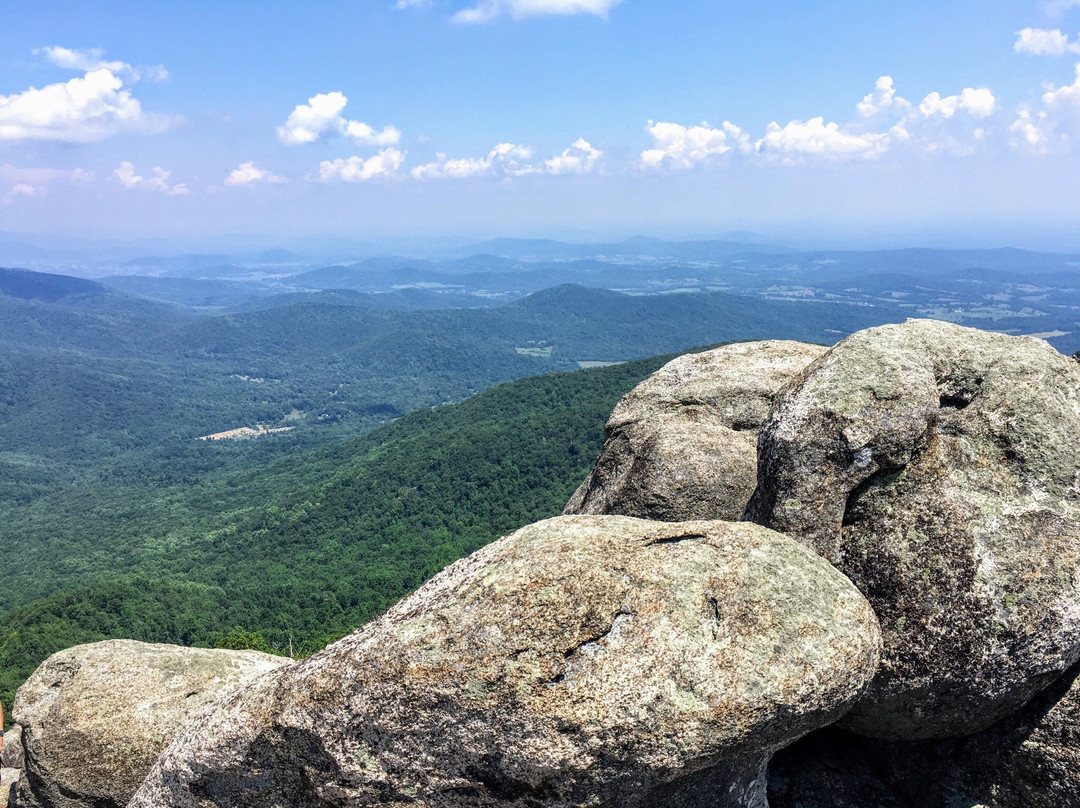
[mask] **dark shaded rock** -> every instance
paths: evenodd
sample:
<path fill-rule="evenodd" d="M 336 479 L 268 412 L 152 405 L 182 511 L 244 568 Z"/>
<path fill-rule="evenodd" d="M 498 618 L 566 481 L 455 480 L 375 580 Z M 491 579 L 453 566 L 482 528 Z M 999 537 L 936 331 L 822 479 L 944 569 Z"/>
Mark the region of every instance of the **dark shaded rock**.
<path fill-rule="evenodd" d="M 767 793 L 770 808 L 911 808 L 899 799 L 877 768 L 872 758 L 866 754 L 867 740 L 830 727 L 810 734 L 777 753 L 769 764 Z"/>
<path fill-rule="evenodd" d="M 863 701 L 843 721 L 843 726 L 876 738 L 909 739 L 957 736 L 980 731 L 1016 710 L 1080 658 L 1080 365 L 1036 339 L 1010 337 L 933 321 L 910 321 L 856 333 L 830 350 L 778 404 L 760 437 L 759 484 L 747 512 L 751 519 L 799 539 L 845 572 L 869 599 L 881 622 L 885 644 L 881 669 Z"/>
<path fill-rule="evenodd" d="M 780 391 L 827 348 L 792 341 L 764 341 L 731 344 L 712 350 L 680 356 L 647 378 L 618 403 L 607 423 L 604 447 L 592 472 L 567 503 L 564 513 L 616 514 L 667 521 L 695 519 L 740 519 L 756 484 L 757 435 Z"/>
<path fill-rule="evenodd" d="M 784 536 L 748 523 L 700 522 L 665 524 L 615 516 L 569 516 L 531 525 L 457 562 L 371 624 L 298 664 L 263 677 L 192 725 L 163 754 L 131 803 L 131 808 L 391 806 L 626 806 L 765 806 L 763 767 L 773 751 L 842 714 L 860 695 L 876 669 L 880 638 L 876 620 L 861 594 L 829 564 Z"/>
<path fill-rule="evenodd" d="M 214 650 L 142 643 L 128 640 L 113 640 L 77 646 L 50 656 L 17 691 L 11 718 L 21 727 L 25 762 L 24 773 L 18 784 L 19 804 L 52 808 L 119 808 L 126 805 L 158 755 L 191 717 L 221 695 L 291 660 L 251 651 Z"/>
<path fill-rule="evenodd" d="M 768 793 L 771 808 L 826 808 L 951 808 L 984 805 L 993 808 L 1080 808 L 1080 666 L 1076 666 L 1047 688 L 1020 711 L 981 733 L 965 738 L 904 743 L 873 740 L 830 728 L 809 734 L 774 756 L 769 766 Z"/>

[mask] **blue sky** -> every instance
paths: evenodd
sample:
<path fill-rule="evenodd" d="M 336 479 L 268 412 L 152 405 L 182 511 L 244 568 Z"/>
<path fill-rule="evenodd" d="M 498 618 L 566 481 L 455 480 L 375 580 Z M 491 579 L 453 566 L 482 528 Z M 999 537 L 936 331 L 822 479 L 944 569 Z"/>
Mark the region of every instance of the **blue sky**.
<path fill-rule="evenodd" d="M 263 233 L 271 235 L 701 235 L 744 229 L 791 237 L 951 239 L 973 243 L 1060 243 L 1080 231 L 1080 80 L 1080 0 L 876 3 L 613 0 L 354 0 L 350 2 L 13 2 L 0 9 L 0 232 L 119 237 Z"/>

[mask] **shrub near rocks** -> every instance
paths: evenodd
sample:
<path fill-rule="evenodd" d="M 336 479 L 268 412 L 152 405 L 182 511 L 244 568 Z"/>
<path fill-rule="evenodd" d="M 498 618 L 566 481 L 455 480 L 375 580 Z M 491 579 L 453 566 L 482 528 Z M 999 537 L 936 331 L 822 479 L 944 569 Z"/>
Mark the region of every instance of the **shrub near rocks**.
<path fill-rule="evenodd" d="M 880 638 L 875 618 L 861 594 L 830 565 L 786 537 L 749 523 L 695 522 L 665 524 L 615 516 L 571 516 L 533 524 L 457 562 L 376 621 L 295 666 L 275 672 L 225 700 L 212 715 L 189 727 L 163 755 L 131 803 L 131 808 L 393 806 L 765 806 L 763 767 L 774 750 L 839 716 L 859 697 L 876 669 Z"/>

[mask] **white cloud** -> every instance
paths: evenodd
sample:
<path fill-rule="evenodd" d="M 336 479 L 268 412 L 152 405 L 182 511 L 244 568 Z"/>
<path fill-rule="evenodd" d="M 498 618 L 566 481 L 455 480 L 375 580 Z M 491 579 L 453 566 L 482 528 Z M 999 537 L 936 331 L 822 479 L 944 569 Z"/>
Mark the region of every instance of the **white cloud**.
<path fill-rule="evenodd" d="M 1017 116 L 1008 129 L 1013 137 L 1012 145 L 1020 150 L 1041 153 L 1067 151 L 1071 149 L 1073 140 L 1080 132 L 1080 62 L 1075 67 L 1075 78 L 1072 84 L 1055 87 L 1051 85 L 1041 97 L 1041 107 L 1037 108 L 1024 104 L 1017 108 Z"/>
<path fill-rule="evenodd" d="M 893 79 L 888 76 L 882 76 L 877 79 L 874 92 L 866 95 L 861 102 L 856 105 L 857 113 L 864 118 L 870 118 L 883 114 L 905 115 L 910 112 L 911 106 L 909 102 L 897 94 L 893 85 Z"/>
<path fill-rule="evenodd" d="M 1080 106 L 1080 62 L 1075 67 L 1075 79 L 1072 85 L 1065 85 L 1059 88 L 1050 87 L 1042 97 L 1043 104 L 1052 112 L 1076 112 Z"/>
<path fill-rule="evenodd" d="M 712 128 L 707 122 L 690 128 L 674 123 L 649 121 L 646 130 L 653 139 L 653 147 L 641 153 L 640 158 L 643 166 L 687 169 L 735 150 L 750 151 L 749 136 L 734 124 L 726 121 L 718 128 Z"/>
<path fill-rule="evenodd" d="M 785 164 L 796 164 L 812 160 L 873 160 L 900 148 L 922 154 L 939 153 L 966 154 L 985 146 L 993 132 L 992 121 L 984 123 L 997 112 L 998 103 L 992 92 L 985 88 L 966 88 L 957 94 L 944 97 L 938 92 L 929 93 L 917 107 L 898 94 L 891 76 L 881 76 L 876 80 L 874 89 L 855 105 L 856 117 L 852 123 L 827 122 L 823 116 L 791 121 L 784 125 L 774 121 L 767 126 L 763 135 L 755 140 L 733 123 L 725 122 L 719 129 L 704 124 L 688 128 L 675 123 L 649 123 L 646 130 L 653 139 L 653 147 L 641 153 L 641 165 L 687 169 L 727 155 Z"/>
<path fill-rule="evenodd" d="M 592 172 L 603 156 L 603 152 L 595 148 L 583 138 L 579 138 L 569 147 L 556 156 L 544 161 L 546 172 L 553 175 L 572 174 L 584 174 Z"/>
<path fill-rule="evenodd" d="M 533 151 L 530 147 L 509 143 L 499 143 L 484 157 L 474 158 L 470 157 L 449 159 L 443 154 L 438 154 L 435 161 L 416 166 L 410 172 L 413 179 L 458 179 L 484 175 L 511 177 L 537 173 L 537 169 L 524 161 L 531 159 Z"/>
<path fill-rule="evenodd" d="M 1014 52 L 1035 55 L 1060 56 L 1066 53 L 1080 53 L 1080 43 L 1070 42 L 1069 36 L 1056 29 L 1044 29 L 1026 28 L 1017 32 L 1014 47 Z"/>
<path fill-rule="evenodd" d="M 324 135 L 346 135 L 359 145 L 388 146 L 397 144 L 401 136 L 401 131 L 390 125 L 378 132 L 366 123 L 344 119 L 342 113 L 348 101 L 343 92 L 319 93 L 309 98 L 307 103 L 296 106 L 283 126 L 276 128 L 279 141 L 289 146 L 314 142 Z"/>
<path fill-rule="evenodd" d="M 322 182 L 338 181 L 353 182 L 367 181 L 377 177 L 395 175 L 404 162 L 406 153 L 394 148 L 384 148 L 376 155 L 366 159 L 356 156 L 345 159 L 340 159 L 321 161 L 316 179 Z"/>
<path fill-rule="evenodd" d="M 431 5 L 432 0 L 396 0 L 395 4 L 395 8 L 400 10 L 412 7 L 426 7 Z"/>
<path fill-rule="evenodd" d="M 155 82 L 167 80 L 170 75 L 163 65 L 155 65 L 136 68 L 129 64 L 118 60 L 105 60 L 103 49 L 79 50 L 56 46 L 52 46 L 33 50 L 35 55 L 39 54 L 43 55 L 56 66 L 65 69 L 83 72 L 90 72 L 103 69 L 117 75 L 124 75 L 132 81 L 139 81 L 142 77 Z"/>
<path fill-rule="evenodd" d="M 119 181 L 127 189 L 146 189 L 160 192 L 167 196 L 174 196 L 187 195 L 191 193 L 185 183 L 170 185 L 168 181 L 173 173 L 156 165 L 153 169 L 153 177 L 146 177 L 136 174 L 134 166 L 131 162 L 124 161 L 113 173 L 113 177 Z"/>
<path fill-rule="evenodd" d="M 993 114 L 996 108 L 996 100 L 991 91 L 985 88 L 976 89 L 966 88 L 958 95 L 943 97 L 937 92 L 933 92 L 927 95 L 919 105 L 919 110 L 923 116 L 928 117 L 939 115 L 947 119 L 951 118 L 959 110 L 981 119 L 986 118 Z"/>
<path fill-rule="evenodd" d="M 873 159 L 885 153 L 893 142 L 907 139 L 908 134 L 900 124 L 883 133 L 853 133 L 833 122 L 825 123 L 824 118 L 819 116 L 805 121 L 792 121 L 782 127 L 775 121 L 769 124 L 763 137 L 756 142 L 755 147 L 758 153 L 769 159 L 775 158 L 785 163 L 800 163 L 805 156 L 840 158 Z"/>
<path fill-rule="evenodd" d="M 1013 147 L 1036 153 L 1042 153 L 1048 150 L 1049 132 L 1048 117 L 1045 111 L 1033 111 L 1028 105 L 1021 105 L 1017 111 L 1017 119 L 1009 126 L 1009 131 L 1013 138 Z"/>
<path fill-rule="evenodd" d="M 604 16 L 622 0 L 481 0 L 475 6 L 457 12 L 452 18 L 457 23 L 485 23 L 505 15 L 518 19 L 534 16 L 591 14 L 598 16 Z"/>
<path fill-rule="evenodd" d="M 124 86 L 123 80 L 109 69 L 103 67 L 87 72 L 84 76 L 7 96 L 0 95 L 0 140 L 50 140 L 72 142 L 89 142 L 98 141 L 119 133 L 150 133 L 162 131 L 177 123 L 177 119 L 144 112 L 139 101 Z"/>
<path fill-rule="evenodd" d="M 278 176 L 267 170 L 260 169 L 255 166 L 252 160 L 239 165 L 239 167 L 230 172 L 224 181 L 225 186 L 244 187 L 261 182 L 274 183 L 286 183 L 286 178 Z"/>

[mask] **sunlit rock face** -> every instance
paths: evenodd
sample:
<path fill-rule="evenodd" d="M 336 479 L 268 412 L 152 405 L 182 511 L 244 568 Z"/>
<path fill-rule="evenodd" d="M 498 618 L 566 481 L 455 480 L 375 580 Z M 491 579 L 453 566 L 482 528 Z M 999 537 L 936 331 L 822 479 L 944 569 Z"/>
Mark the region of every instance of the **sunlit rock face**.
<path fill-rule="evenodd" d="M 881 622 L 885 644 L 882 666 L 866 697 L 842 724 L 864 735 L 895 739 L 947 737 L 975 733 L 1016 710 L 1080 658 L 1080 365 L 1037 339 L 1010 337 L 933 321 L 910 321 L 856 333 L 829 350 L 779 402 L 761 434 L 757 488 L 747 513 L 750 519 L 796 538 L 836 565 L 867 596 Z"/>
<path fill-rule="evenodd" d="M 621 399 L 606 424 L 604 447 L 590 476 L 582 483 L 564 509 L 565 514 L 618 514 L 665 521 L 696 519 L 739 520 L 756 485 L 757 436 L 780 392 L 815 359 L 826 351 L 825 347 L 790 341 L 763 341 L 732 344 L 704 352 L 683 355 L 665 365 Z"/>
<path fill-rule="evenodd" d="M 371 624 L 299 664 L 262 678 L 195 723 L 165 752 L 131 803 L 132 808 L 215 806 L 530 806 L 765 806 L 763 769 L 773 751 L 842 715 L 861 695 L 877 668 L 880 639 L 877 621 L 863 596 L 829 564 L 794 541 L 757 525 L 711 521 L 660 523 L 616 516 L 565 516 L 533 524 L 457 562 Z"/>
<path fill-rule="evenodd" d="M 21 730 L 24 773 L 19 783 L 20 804 L 57 808 L 121 808 L 126 805 L 162 750 L 194 715 L 230 690 L 240 687 L 262 674 L 292 662 L 288 659 L 257 652 L 192 648 L 123 640 L 111 640 L 72 647 L 49 657 L 17 691 L 12 717 Z"/>

